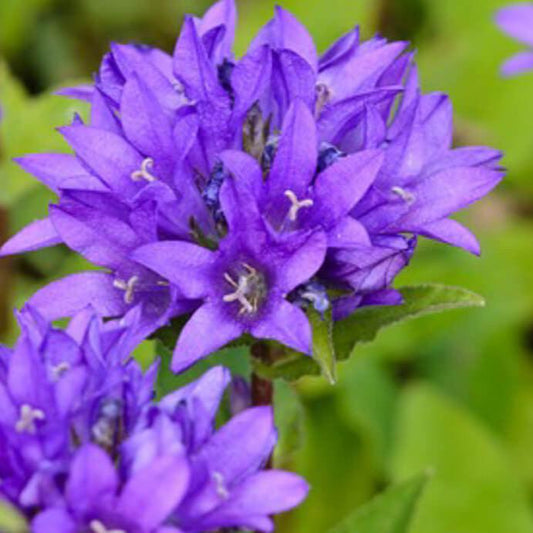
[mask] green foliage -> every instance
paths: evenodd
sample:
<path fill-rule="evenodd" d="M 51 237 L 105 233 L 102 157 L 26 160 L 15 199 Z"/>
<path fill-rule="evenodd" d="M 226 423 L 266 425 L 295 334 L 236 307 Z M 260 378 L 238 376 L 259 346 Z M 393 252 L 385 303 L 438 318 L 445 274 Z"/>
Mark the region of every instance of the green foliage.
<path fill-rule="evenodd" d="M 415 513 L 416 505 L 429 478 L 429 474 L 421 474 L 388 490 L 357 510 L 356 512 L 330 531 L 330 533 L 408 533 L 410 524 Z"/>
<path fill-rule="evenodd" d="M 27 525 L 23 517 L 20 516 L 11 506 L 4 502 L 0 500 L 0 531 L 3 533 L 27 533 L 28 530 Z"/>
<path fill-rule="evenodd" d="M 451 287 L 435 284 L 405 287 L 400 290 L 404 300 L 403 304 L 398 306 L 376 307 L 363 308 L 337 324 L 334 331 L 334 342 L 340 361 L 350 356 L 356 344 L 372 341 L 380 330 L 403 321 L 433 313 L 465 307 L 479 307 L 485 305 L 482 297 L 470 291 L 457 287 Z"/>
<path fill-rule="evenodd" d="M 498 441 L 458 405 L 437 393 L 430 386 L 413 386 L 406 390 L 401 399 L 397 443 L 394 461 L 395 478 L 402 478 L 428 466 L 434 469 L 435 475 L 429 487 L 412 529 L 412 533 L 470 533 L 477 530 L 486 533 L 500 533 L 507 530 L 516 533 L 530 533 L 533 529 L 533 517 L 525 494 Z"/>
<path fill-rule="evenodd" d="M 403 321 L 433 313 L 459 308 L 484 306 L 484 300 L 478 295 L 465 289 L 434 284 L 428 284 L 419 286 L 404 287 L 401 291 L 405 302 L 398 306 L 381 306 L 360 309 L 348 318 L 333 325 L 332 343 L 327 319 L 323 321 L 316 315 L 310 315 L 313 328 L 313 359 L 292 351 L 284 351 L 270 363 L 254 361 L 254 370 L 266 378 L 272 379 L 281 377 L 291 380 L 310 374 L 317 374 L 320 368 L 330 382 L 334 379 L 334 358 L 341 361 L 347 359 L 358 344 L 372 341 L 380 330 Z"/>
<path fill-rule="evenodd" d="M 318 362 L 323 376 L 327 379 L 330 384 L 335 384 L 337 378 L 336 373 L 336 361 L 335 350 L 333 342 L 333 331 L 334 325 L 333 323 L 331 309 L 328 310 L 323 317 L 317 312 L 314 309 L 310 308 L 307 313 L 313 332 L 313 359 Z"/>

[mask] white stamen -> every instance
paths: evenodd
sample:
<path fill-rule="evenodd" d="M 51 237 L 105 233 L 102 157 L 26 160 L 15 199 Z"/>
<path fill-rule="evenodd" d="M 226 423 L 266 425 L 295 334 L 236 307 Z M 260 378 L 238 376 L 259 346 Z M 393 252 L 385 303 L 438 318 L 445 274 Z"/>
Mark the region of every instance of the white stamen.
<path fill-rule="evenodd" d="M 290 190 L 286 190 L 284 194 L 289 199 L 291 203 L 291 207 L 290 207 L 288 216 L 290 221 L 296 221 L 298 213 L 300 209 L 308 207 L 312 207 L 314 204 L 313 200 L 309 199 L 298 200 L 297 196 L 294 192 Z"/>
<path fill-rule="evenodd" d="M 60 377 L 71 368 L 69 363 L 64 361 L 55 366 L 52 370 L 55 377 L 58 378 Z"/>
<path fill-rule="evenodd" d="M 223 499 L 228 499 L 230 495 L 228 490 L 225 484 L 224 476 L 219 472 L 216 471 L 211 474 L 216 486 L 216 491 L 218 496 Z"/>
<path fill-rule="evenodd" d="M 151 182 L 156 181 L 157 178 L 153 175 L 150 171 L 153 167 L 154 162 L 152 158 L 147 158 L 142 161 L 141 168 L 142 169 L 132 172 L 131 177 L 132 181 L 137 181 L 146 180 L 147 182 Z"/>
<path fill-rule="evenodd" d="M 254 310 L 254 306 L 251 304 L 246 295 L 248 291 L 248 278 L 245 276 L 239 276 L 238 283 L 234 281 L 228 273 L 225 273 L 224 276 L 226 280 L 230 285 L 236 289 L 234 292 L 223 296 L 223 301 L 228 303 L 236 301 L 240 303 L 241 307 L 240 314 L 245 312 L 252 313 Z"/>
<path fill-rule="evenodd" d="M 127 281 L 120 279 L 114 280 L 113 285 L 114 287 L 125 291 L 124 298 L 125 303 L 129 304 L 133 303 L 134 295 L 135 288 L 139 281 L 139 276 L 133 276 Z"/>
<path fill-rule="evenodd" d="M 315 112 L 315 116 L 318 118 L 326 104 L 331 100 L 332 94 L 330 88 L 326 85 L 322 83 L 318 83 L 316 87 L 316 95 Z"/>
<path fill-rule="evenodd" d="M 20 417 L 16 423 L 15 428 L 17 432 L 22 433 L 35 434 L 37 430 L 35 422 L 38 421 L 44 421 L 46 417 L 44 412 L 42 410 L 33 408 L 27 404 L 23 404 L 20 409 Z"/>
<path fill-rule="evenodd" d="M 416 196 L 412 193 L 398 186 L 393 186 L 390 191 L 399 197 L 408 204 L 412 204 L 416 199 Z"/>
<path fill-rule="evenodd" d="M 98 520 L 92 520 L 89 525 L 93 533 L 128 533 L 124 530 L 120 530 L 116 529 L 111 530 L 106 528 L 103 523 Z"/>

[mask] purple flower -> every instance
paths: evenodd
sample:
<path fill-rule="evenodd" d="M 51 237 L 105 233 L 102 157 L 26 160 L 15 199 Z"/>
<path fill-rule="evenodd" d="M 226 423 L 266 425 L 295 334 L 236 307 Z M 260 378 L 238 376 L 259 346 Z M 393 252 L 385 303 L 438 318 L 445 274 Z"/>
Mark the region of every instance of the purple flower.
<path fill-rule="evenodd" d="M 53 329 L 33 308 L 26 308 L 19 316 L 22 334 L 13 350 L 2 349 L 7 353 L 0 381 L 0 439 L 10 458 L 2 467 L 9 472 L 4 472 L 0 493 L 24 508 L 56 502 L 61 497 L 53 480 L 65 474 L 72 451 L 72 442 L 96 442 L 115 453 L 121 431 L 129 431 L 135 424 L 145 404 L 151 400 L 157 366 L 152 367 L 144 376 L 137 364 L 127 358 L 137 342 L 135 330 L 139 317 L 137 312 L 130 313 L 120 322 L 102 323 L 89 309 L 74 317 L 66 331 Z"/>
<path fill-rule="evenodd" d="M 529 2 L 518 3 L 499 10 L 496 15 L 496 22 L 503 32 L 515 39 L 528 46 L 530 50 L 518 53 L 505 62 L 502 68 L 502 73 L 506 76 L 510 76 L 522 73 L 533 69 L 533 4 Z"/>
<path fill-rule="evenodd" d="M 136 308 L 140 314 L 139 339 L 181 314 L 192 313 L 175 350 L 174 369 L 179 370 L 243 334 L 277 341 L 309 354 L 311 328 L 300 309 L 312 306 L 323 315 L 331 306 L 336 320 L 365 305 L 401 304 L 401 297 L 392 287 L 396 274 L 408 264 L 420 236 L 459 246 L 477 254 L 480 248 L 474 235 L 450 216 L 484 196 L 501 180 L 500 152 L 484 147 L 452 148 L 452 111 L 449 99 L 441 93 L 423 95 L 412 56 L 405 42 L 389 42 L 379 36 L 361 42 L 358 28 L 348 32 L 320 57 L 308 32 L 293 15 L 279 7 L 241 59 L 231 53 L 236 21 L 234 0 L 219 0 L 202 19 L 186 17 L 173 54 L 137 45 L 113 45 L 103 61 L 93 87 L 67 90 L 67 95 L 91 101 L 91 125 L 76 121 L 61 130 L 75 154 L 29 155 L 18 162 L 59 194 L 48 219 L 35 222 L 2 246 L 1 255 L 63 243 L 106 271 L 76 274 L 45 287 L 30 300 L 48 319 L 71 315 L 91 304 L 103 316 L 120 317 Z M 208 337 L 200 332 L 206 326 L 214 332 Z"/>
<path fill-rule="evenodd" d="M 89 308 L 74 317 L 65 331 L 55 329 L 30 307 L 19 314 L 22 334 L 14 349 L 0 348 L 0 497 L 9 501 L 32 521 L 32 531 L 39 533 L 54 531 L 61 533 L 126 531 L 130 533 L 195 533 L 228 527 L 240 527 L 270 532 L 273 526 L 269 516 L 289 509 L 300 503 L 307 494 L 307 484 L 299 476 L 275 470 L 263 471 L 277 439 L 270 408 L 246 408 L 222 427 L 215 429 L 215 419 L 224 391 L 230 380 L 229 372 L 221 367 L 214 368 L 197 381 L 170 394 L 157 403 L 153 401 L 157 362 L 145 374 L 129 356 L 136 342 L 135 327 L 141 319 L 139 309 L 129 313 L 121 320 L 103 323 Z"/>
<path fill-rule="evenodd" d="M 212 251 L 194 244 L 172 241 L 150 244 L 137 249 L 133 258 L 169 279 L 188 298 L 203 302 L 182 331 L 174 355 L 172 367 L 177 373 L 246 332 L 257 338 L 273 339 L 304 353 L 310 353 L 312 340 L 311 329 L 303 311 L 286 300 L 287 294 L 314 275 L 322 265 L 327 246 L 325 234 L 319 229 L 295 231 L 285 235 L 276 233 L 262 218 L 254 197 L 248 190 L 238 190 L 233 180 L 227 179 L 221 191 L 221 203 L 228 225 L 228 235 L 220 241 L 218 251 Z"/>

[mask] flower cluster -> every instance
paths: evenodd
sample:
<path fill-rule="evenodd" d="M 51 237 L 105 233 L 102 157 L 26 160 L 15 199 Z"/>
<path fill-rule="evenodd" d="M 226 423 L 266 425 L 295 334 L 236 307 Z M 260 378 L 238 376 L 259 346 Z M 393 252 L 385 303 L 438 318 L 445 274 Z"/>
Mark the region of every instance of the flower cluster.
<path fill-rule="evenodd" d="M 533 70 L 533 3 L 529 2 L 512 5 L 499 10 L 496 16 L 496 21 L 500 28 L 507 34 L 528 46 L 529 50 L 518 53 L 505 62 L 502 68 L 502 73 L 507 76 L 511 76 Z"/>
<path fill-rule="evenodd" d="M 40 290 L 29 302 L 50 319 L 69 316 L 90 304 L 104 316 L 119 317 L 133 309 L 140 309 L 139 338 L 147 335 L 179 314 L 193 313 L 178 340 L 172 366 L 178 372 L 245 333 L 259 339 L 274 339 L 302 353 L 311 353 L 312 334 L 305 310 L 313 308 L 323 314 L 331 308 L 336 321 L 362 306 L 400 304 L 401 298 L 391 282 L 412 256 L 419 235 L 478 252 L 476 237 L 449 216 L 487 194 L 501 179 L 500 152 L 484 147 L 452 148 L 452 107 L 446 94 L 422 94 L 408 43 L 390 42 L 379 36 L 363 43 L 356 27 L 319 57 L 308 31 L 288 12 L 278 7 L 272 20 L 261 30 L 242 59 L 236 59 L 231 52 L 236 20 L 234 0 L 219 0 L 202 19 L 186 17 L 173 56 L 151 47 L 115 44 L 103 60 L 93 86 L 66 89 L 63 94 L 91 102 L 90 125 L 75 117 L 72 125 L 59 129 L 75 153 L 32 155 L 19 159 L 20 165 L 58 193 L 59 201 L 50 207 L 50 217 L 32 224 L 4 245 L 2 255 L 63 243 L 106 271 L 76 274 Z"/>
<path fill-rule="evenodd" d="M 197 381 L 154 402 L 153 395 L 157 363 L 144 374 L 137 363 L 128 357 L 133 346 L 132 326 L 141 319 L 137 309 L 120 320 L 103 323 L 91 310 L 85 310 L 74 317 L 65 331 L 54 329 L 31 307 L 19 313 L 22 334 L 14 349 L 0 348 L 0 497 L 12 502 L 31 520 L 33 533 L 121 532 L 136 533 L 194 533 L 233 527 L 264 531 L 272 530 L 270 515 L 292 508 L 307 494 L 307 484 L 296 475 L 276 470 L 262 471 L 277 439 L 270 407 L 246 408 L 215 431 L 215 417 L 224 391 L 230 379 L 228 371 L 220 367 L 213 368 Z"/>

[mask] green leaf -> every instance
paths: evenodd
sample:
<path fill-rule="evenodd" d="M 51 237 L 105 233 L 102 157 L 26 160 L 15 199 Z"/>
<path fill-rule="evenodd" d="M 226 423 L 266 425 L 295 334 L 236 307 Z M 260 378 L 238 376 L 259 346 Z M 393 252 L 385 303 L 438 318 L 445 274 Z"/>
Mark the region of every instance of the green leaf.
<path fill-rule="evenodd" d="M 357 311 L 348 318 L 333 325 L 333 346 L 329 345 L 330 341 L 328 335 L 327 324 L 319 324 L 317 317 L 309 319 L 313 323 L 315 359 L 287 349 L 277 350 L 277 354 L 270 363 L 254 361 L 254 371 L 268 379 L 284 378 L 292 381 L 306 375 L 319 375 L 322 368 L 324 375 L 335 378 L 334 362 L 347 359 L 357 344 L 372 341 L 381 329 L 409 319 L 446 310 L 468 307 L 481 307 L 485 303 L 482 297 L 466 289 L 435 284 L 426 284 L 399 289 L 404 298 L 404 304 L 396 306 L 385 306 L 364 308 Z"/>
<path fill-rule="evenodd" d="M 313 333 L 313 357 L 318 363 L 321 369 L 323 375 L 331 384 L 335 384 L 337 378 L 336 373 L 336 360 L 333 343 L 333 322 L 331 308 L 326 312 L 323 317 L 311 307 L 307 313 L 308 318 L 311 324 Z"/>
<path fill-rule="evenodd" d="M 22 85 L 10 72 L 6 64 L 0 61 L 0 101 L 2 105 L 3 117 L 0 123 L 0 176 L 2 180 L 2 187 L 0 191 L 0 203 L 10 205 L 32 188 L 41 187 L 35 179 L 13 162 L 12 158 L 21 156 L 27 153 L 54 151 L 67 152 L 68 148 L 62 137 L 54 128 L 70 122 L 75 113 L 86 115 L 87 105 L 55 95 L 51 92 L 34 97 L 29 96 Z"/>
<path fill-rule="evenodd" d="M 401 479 L 430 466 L 434 469 L 435 475 L 422 501 L 413 524 L 412 533 L 500 533 L 504 532 L 529 533 L 533 530 L 533 520 L 526 492 L 500 441 L 459 404 L 441 394 L 433 387 L 425 385 L 414 385 L 405 390 L 399 404 L 400 415 L 397 425 L 397 432 L 393 471 L 395 477 Z"/>
<path fill-rule="evenodd" d="M 28 529 L 25 519 L 11 506 L 5 502 L 0 501 L 0 531 L 3 533 L 26 533 Z"/>
<path fill-rule="evenodd" d="M 429 473 L 424 473 L 389 489 L 358 510 L 339 525 L 330 531 L 330 533 L 407 533 L 416 509 L 416 505 L 429 478 Z"/>
<path fill-rule="evenodd" d="M 357 344 L 372 341 L 381 329 L 410 319 L 447 310 L 469 307 L 482 307 L 485 303 L 482 297 L 466 289 L 435 284 L 422 285 L 403 287 L 400 291 L 404 299 L 404 303 L 397 306 L 391 306 L 369 307 L 358 310 L 348 318 L 335 324 L 334 333 L 334 343 L 338 360 L 348 359 Z"/>

